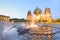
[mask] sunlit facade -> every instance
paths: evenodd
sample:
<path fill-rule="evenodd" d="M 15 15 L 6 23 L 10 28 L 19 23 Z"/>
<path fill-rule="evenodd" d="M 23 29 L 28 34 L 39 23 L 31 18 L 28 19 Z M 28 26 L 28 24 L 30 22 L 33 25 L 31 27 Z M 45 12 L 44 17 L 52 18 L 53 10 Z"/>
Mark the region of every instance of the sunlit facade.
<path fill-rule="evenodd" d="M 27 16 L 27 21 L 30 21 L 28 22 L 32 21 L 32 15 L 30 10 L 29 9 Z"/>
<path fill-rule="evenodd" d="M 28 21 L 31 21 L 33 18 L 34 16 L 34 21 L 37 22 L 52 22 L 52 20 L 50 8 L 46 8 L 44 14 L 40 8 L 36 8 L 33 13 L 33 16 L 30 10 L 28 11 L 27 18 Z"/>
<path fill-rule="evenodd" d="M 9 22 L 10 17 L 9 16 L 1 15 L 0 16 L 0 22 Z"/>

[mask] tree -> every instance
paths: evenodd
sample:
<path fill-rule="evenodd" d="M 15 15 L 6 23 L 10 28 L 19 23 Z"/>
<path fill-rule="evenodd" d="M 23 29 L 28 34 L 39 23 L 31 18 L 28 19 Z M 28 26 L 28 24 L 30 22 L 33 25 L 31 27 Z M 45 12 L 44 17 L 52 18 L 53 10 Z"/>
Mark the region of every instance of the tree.
<path fill-rule="evenodd" d="M 23 18 L 19 19 L 17 18 L 13 18 L 14 22 L 26 22 L 27 20 Z"/>
<path fill-rule="evenodd" d="M 60 18 L 59 17 L 56 21 L 56 22 L 60 22 Z"/>

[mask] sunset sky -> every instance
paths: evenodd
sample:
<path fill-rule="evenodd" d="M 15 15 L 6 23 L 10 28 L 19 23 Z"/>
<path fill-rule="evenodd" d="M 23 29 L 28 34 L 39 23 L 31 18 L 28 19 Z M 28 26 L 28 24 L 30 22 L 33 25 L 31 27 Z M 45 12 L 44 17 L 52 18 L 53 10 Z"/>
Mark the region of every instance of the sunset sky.
<path fill-rule="evenodd" d="M 44 14 L 45 8 L 49 7 L 51 9 L 52 17 L 53 18 L 60 18 L 60 0 L 0 0 L 0 14 L 2 15 L 6 15 L 11 17 L 12 18 L 26 18 L 27 16 L 27 11 L 30 10 L 31 10 L 33 14 L 34 9 L 37 7 L 39 7 L 43 12 Z"/>

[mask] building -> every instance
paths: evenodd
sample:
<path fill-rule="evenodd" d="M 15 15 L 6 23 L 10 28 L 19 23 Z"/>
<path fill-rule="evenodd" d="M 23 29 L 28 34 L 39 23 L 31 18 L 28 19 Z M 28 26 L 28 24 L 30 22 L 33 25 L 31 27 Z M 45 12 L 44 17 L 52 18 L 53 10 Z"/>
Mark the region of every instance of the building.
<path fill-rule="evenodd" d="M 29 9 L 27 16 L 27 21 L 30 21 L 28 22 L 32 21 L 32 15 L 30 10 Z"/>
<path fill-rule="evenodd" d="M 12 19 L 10 19 L 9 22 L 14 23 L 14 20 Z"/>
<path fill-rule="evenodd" d="M 36 22 L 51 22 L 52 20 L 50 8 L 46 8 L 44 14 L 40 8 L 36 8 L 33 13 L 33 16 L 30 10 L 28 11 L 27 16 L 27 20 L 29 21 L 34 20 Z"/>
<path fill-rule="evenodd" d="M 0 22 L 9 22 L 10 17 L 9 16 L 1 15 L 0 16 Z"/>

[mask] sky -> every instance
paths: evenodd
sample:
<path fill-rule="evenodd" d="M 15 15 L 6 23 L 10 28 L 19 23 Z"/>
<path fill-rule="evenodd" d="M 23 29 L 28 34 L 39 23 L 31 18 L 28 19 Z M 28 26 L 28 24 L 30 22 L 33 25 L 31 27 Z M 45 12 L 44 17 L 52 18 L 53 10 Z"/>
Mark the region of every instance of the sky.
<path fill-rule="evenodd" d="M 25 18 L 26 19 L 27 18 L 27 14 L 28 10 L 31 10 L 32 14 L 33 12 L 35 9 L 35 8 L 39 7 L 43 12 L 44 14 L 44 12 L 47 7 L 51 9 L 51 12 L 52 18 L 60 18 L 60 0 L 0 0 L 0 15 L 6 15 L 11 17 L 12 18 Z"/>

